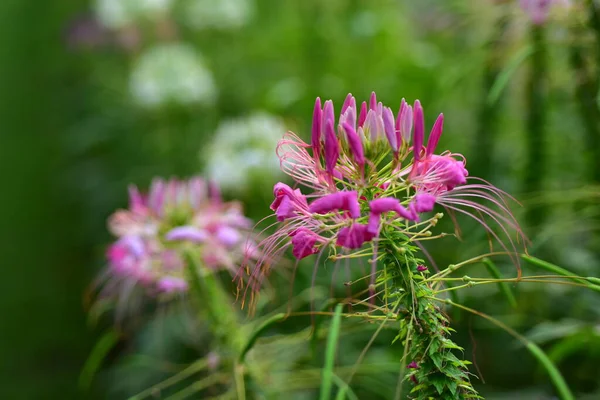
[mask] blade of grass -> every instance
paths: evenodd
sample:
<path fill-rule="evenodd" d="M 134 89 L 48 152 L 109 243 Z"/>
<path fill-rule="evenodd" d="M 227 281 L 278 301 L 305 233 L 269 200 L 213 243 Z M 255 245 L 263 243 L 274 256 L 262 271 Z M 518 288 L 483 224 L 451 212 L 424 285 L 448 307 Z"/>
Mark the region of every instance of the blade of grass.
<path fill-rule="evenodd" d="M 526 46 L 514 55 L 514 56 L 502 71 L 498 75 L 498 76 L 490 90 L 487 100 L 488 104 L 492 105 L 498 101 L 503 90 L 507 85 L 513 75 L 518 68 L 533 52 L 533 46 Z"/>
<path fill-rule="evenodd" d="M 514 296 L 510 287 L 507 282 L 499 281 L 497 284 L 499 289 L 504 295 L 507 299 L 512 308 L 517 308 L 517 302 Z M 494 263 L 488 258 L 483 258 L 482 263 L 487 267 L 488 271 L 494 278 L 498 279 L 502 279 L 500 272 Z"/>
<path fill-rule="evenodd" d="M 348 400 L 359 400 L 356 394 L 352 390 L 347 383 L 335 374 L 332 377 L 339 389 L 338 393 L 335 400 L 345 400 L 347 396 Z"/>
<path fill-rule="evenodd" d="M 280 313 L 271 317 L 262 323 L 252 334 L 243 348 L 240 354 L 239 358 L 239 362 L 243 364 L 247 352 L 251 350 L 259 336 L 268 328 L 272 325 L 281 321 L 286 318 L 286 314 Z"/>
<path fill-rule="evenodd" d="M 147 397 L 151 396 L 155 393 L 159 393 L 163 390 L 208 368 L 209 362 L 207 358 L 203 358 L 196 361 L 192 364 L 180 372 L 157 384 L 129 398 L 129 400 L 141 400 Z"/>
<path fill-rule="evenodd" d="M 90 355 L 86 361 L 79 378 L 79 385 L 81 389 L 88 390 L 94 377 L 106 356 L 110 351 L 118 342 L 119 336 L 114 330 L 110 330 L 100 338 L 94 347 Z"/>
<path fill-rule="evenodd" d="M 542 365 L 546 369 L 560 396 L 564 400 L 574 400 L 574 398 L 562 376 L 557 368 L 547 355 L 534 343 L 529 340 L 526 346 L 530 352 Z"/>
<path fill-rule="evenodd" d="M 341 322 L 341 317 L 343 306 L 343 304 L 339 303 L 336 306 L 333 318 L 327 340 L 325 359 L 325 363 L 322 374 L 322 380 L 320 392 L 320 400 L 329 400 L 331 395 L 331 391 L 334 373 L 333 372 L 335 356 L 340 328 Z"/>

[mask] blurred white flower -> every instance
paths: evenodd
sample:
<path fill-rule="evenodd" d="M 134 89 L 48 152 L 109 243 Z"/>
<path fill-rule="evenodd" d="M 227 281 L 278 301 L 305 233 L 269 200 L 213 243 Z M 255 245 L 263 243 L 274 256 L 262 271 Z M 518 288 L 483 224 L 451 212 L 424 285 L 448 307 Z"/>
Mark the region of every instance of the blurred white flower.
<path fill-rule="evenodd" d="M 95 8 L 97 17 L 101 24 L 110 29 L 119 29 L 131 24 L 136 20 L 145 19 L 153 19 L 166 13 L 170 10 L 173 0 L 95 0 Z"/>
<path fill-rule="evenodd" d="M 217 91 L 211 71 L 206 68 L 199 54 L 190 46 L 179 44 L 163 44 L 151 48 L 141 55 L 133 68 L 130 79 L 130 89 L 133 97 L 137 103 L 145 107 L 154 108 L 169 103 L 186 105 L 195 103 L 208 104 L 213 103 L 216 97 Z"/>
<path fill-rule="evenodd" d="M 223 189 L 236 192 L 244 191 L 252 184 L 260 180 L 272 185 L 274 179 L 281 174 L 279 166 L 279 160 L 275 152 L 277 144 L 287 129 L 282 120 L 265 112 L 256 112 L 250 116 L 233 119 L 222 122 L 218 128 L 209 146 L 205 148 L 203 154 L 208 176 L 218 182 Z"/>
<path fill-rule="evenodd" d="M 236 29 L 246 24 L 250 18 L 252 13 L 252 7 L 251 0 L 187 0 L 184 6 L 185 10 L 186 21 L 189 26 L 194 29 Z"/>

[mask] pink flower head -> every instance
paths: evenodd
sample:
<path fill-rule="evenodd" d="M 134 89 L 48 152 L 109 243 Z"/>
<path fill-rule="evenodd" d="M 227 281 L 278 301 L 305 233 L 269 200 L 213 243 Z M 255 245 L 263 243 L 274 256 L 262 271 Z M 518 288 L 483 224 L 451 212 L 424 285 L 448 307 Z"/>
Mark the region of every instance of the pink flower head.
<path fill-rule="evenodd" d="M 435 154 L 443 130 L 444 116 L 440 114 L 434 124 L 425 147 L 425 116 L 420 101 L 416 100 L 411 108 L 403 98 L 397 118 L 372 93 L 368 101 L 362 101 L 358 111 L 356 99 L 348 93 L 337 117 L 331 100 L 326 100 L 321 111 L 319 99 L 315 104 L 311 145 L 306 143 L 292 132 L 286 133 L 276 149 L 283 169 L 299 184 L 307 187 L 306 196 L 282 183 L 275 184 L 273 201 L 271 207 L 278 222 L 276 231 L 256 245 L 262 253 L 253 269 L 243 268 L 242 274 L 251 273 L 241 281 L 254 291 L 259 289 L 263 279 L 270 271 L 271 261 L 291 246 L 293 255 L 300 259 L 329 248 L 334 259 L 368 256 L 372 257 L 371 269 L 372 284 L 375 280 L 379 246 L 389 240 L 405 240 L 408 246 L 437 237 L 430 230 L 443 215 L 423 216 L 438 204 L 450 212 L 464 214 L 474 219 L 509 252 L 508 247 L 514 248 L 511 231 L 522 233 L 507 204 L 508 195 L 485 181 L 469 178 L 477 182 L 469 184 L 465 158 L 459 154 L 447 152 Z M 509 240 L 509 246 L 505 244 L 498 231 Z M 371 244 L 369 249 L 361 249 L 367 243 Z M 381 226 L 385 226 L 385 234 L 381 234 Z M 413 147 L 409 146 L 412 137 Z"/>
<path fill-rule="evenodd" d="M 148 195 L 142 195 L 136 187 L 130 185 L 130 209 L 116 211 L 109 219 L 109 228 L 117 240 L 109 247 L 106 255 L 109 266 L 107 275 L 111 282 L 106 285 L 102 295 L 115 295 L 121 287 L 126 297 L 135 286 L 143 287 L 149 296 L 183 292 L 188 289 L 185 254 L 193 253 L 200 262 L 196 267 L 209 270 L 227 269 L 233 272 L 244 259 L 259 259 L 262 253 L 257 248 L 250 257 L 247 251 L 247 242 L 251 237 L 249 230 L 251 223 L 243 214 L 240 206 L 236 203 L 224 203 L 217 187 L 200 178 L 192 178 L 184 181 L 173 179 L 167 180 L 153 179 Z M 297 201 L 298 193 L 287 186 L 276 193 L 287 193 Z"/>

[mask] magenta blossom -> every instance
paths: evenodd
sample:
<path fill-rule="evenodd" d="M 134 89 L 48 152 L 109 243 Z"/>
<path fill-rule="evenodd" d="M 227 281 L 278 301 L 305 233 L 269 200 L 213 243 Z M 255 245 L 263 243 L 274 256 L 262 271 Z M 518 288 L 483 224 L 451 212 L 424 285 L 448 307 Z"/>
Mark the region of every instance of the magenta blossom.
<path fill-rule="evenodd" d="M 129 209 L 118 211 L 110 217 L 109 228 L 118 240 L 107 249 L 108 268 L 106 275 L 110 282 L 105 285 L 104 294 L 114 294 L 114 289 L 120 287 L 129 291 L 134 287 L 140 287 L 149 295 L 182 293 L 187 291 L 189 275 L 186 271 L 187 257 L 193 257 L 199 260 L 197 264 L 209 271 L 224 269 L 235 271 L 244 259 L 251 260 L 260 258 L 260 251 L 249 235 L 251 223 L 243 214 L 240 206 L 236 203 L 226 203 L 222 201 L 218 189 L 200 178 L 193 178 L 187 181 L 154 179 L 148 194 L 143 196 L 134 185 L 129 188 Z"/>
<path fill-rule="evenodd" d="M 465 214 L 476 220 L 507 250 L 514 245 L 508 230 L 522 233 L 507 204 L 508 195 L 483 180 L 469 177 L 464 156 L 447 151 L 436 155 L 443 129 L 444 117 L 441 113 L 436 120 L 426 143 L 424 110 L 418 99 L 411 108 L 403 98 L 397 116 L 380 102 L 373 92 L 368 102 L 362 102 L 359 109 L 353 96 L 349 94 L 344 101 L 338 119 L 334 114 L 333 101 L 327 100 L 321 109 L 321 100 L 317 99 L 313 113 L 311 145 L 306 143 L 293 133 L 287 133 L 276 147 L 282 169 L 298 183 L 309 189 L 304 193 L 280 182 L 275 185 L 272 209 L 278 222 L 276 232 L 259 243 L 262 255 L 253 269 L 242 269 L 250 272 L 250 276 L 241 280 L 254 290 L 258 290 L 271 265 L 270 261 L 292 246 L 294 256 L 298 259 L 329 250 L 330 257 L 336 260 L 352 256 L 360 248 L 360 256 L 369 255 L 373 257 L 371 278 L 374 282 L 379 243 L 400 237 L 420 245 L 420 241 L 435 238 L 429 228 L 435 226 L 442 214 L 423 216 L 439 204 L 449 211 Z M 491 222 L 497 225 L 508 241 L 508 246 L 504 243 Z"/>

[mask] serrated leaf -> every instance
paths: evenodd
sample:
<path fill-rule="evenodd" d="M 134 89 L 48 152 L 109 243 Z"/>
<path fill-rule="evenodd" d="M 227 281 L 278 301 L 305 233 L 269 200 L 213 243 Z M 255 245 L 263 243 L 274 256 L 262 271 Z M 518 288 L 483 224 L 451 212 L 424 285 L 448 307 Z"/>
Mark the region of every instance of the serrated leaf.
<path fill-rule="evenodd" d="M 431 354 L 430 357 L 436 367 L 441 370 L 442 369 L 443 361 L 443 357 L 441 353 L 433 353 L 435 354 Z"/>
<path fill-rule="evenodd" d="M 440 347 L 440 343 L 439 341 L 434 339 L 430 344 L 428 352 L 430 355 L 437 352 L 438 351 Z"/>
<path fill-rule="evenodd" d="M 455 381 L 452 381 L 447 384 L 448 388 L 454 397 L 455 396 L 456 396 L 457 389 L 458 385 Z"/>
<path fill-rule="evenodd" d="M 414 387 L 413 388 L 410 392 L 411 393 L 413 393 L 419 391 L 419 390 L 427 388 L 427 385 L 425 384 L 419 384 Z M 410 376 L 409 374 L 408 376 Z"/>
<path fill-rule="evenodd" d="M 429 380 L 433 385 L 436 389 L 439 395 L 440 394 L 441 395 L 444 390 L 444 388 L 446 385 L 445 379 L 443 379 L 432 377 L 434 378 L 430 378 Z"/>
<path fill-rule="evenodd" d="M 464 349 L 456 344 L 452 341 L 448 339 L 443 339 L 443 348 L 448 349 L 455 349 L 461 351 L 461 352 L 465 350 Z"/>

